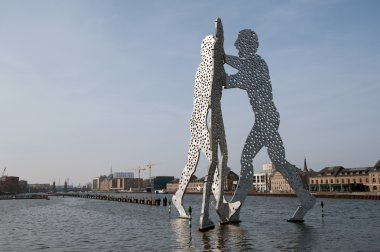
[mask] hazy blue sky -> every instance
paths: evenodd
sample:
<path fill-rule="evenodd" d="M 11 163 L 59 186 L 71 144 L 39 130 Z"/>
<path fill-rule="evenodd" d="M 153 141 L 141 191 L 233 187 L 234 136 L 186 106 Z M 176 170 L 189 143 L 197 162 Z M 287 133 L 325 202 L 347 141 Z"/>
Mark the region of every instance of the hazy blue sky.
<path fill-rule="evenodd" d="M 152 168 L 152 175 L 172 175 L 178 178 L 186 162 L 189 139 L 189 122 L 193 100 L 194 76 L 200 60 L 199 52 L 201 40 L 207 35 L 214 33 L 214 21 L 218 16 L 222 18 L 225 34 L 225 49 L 228 54 L 237 54 L 233 45 L 240 30 L 250 28 L 257 32 L 260 45 L 258 52 L 268 63 L 272 82 L 274 101 L 281 116 L 280 131 L 289 161 L 302 168 L 305 155 L 310 169 L 318 170 L 327 166 L 361 167 L 374 165 L 380 158 L 380 117 L 379 106 L 380 84 L 380 1 L 372 1 L 307 1 L 91 1 L 0 1 L 0 169 L 7 167 L 8 175 L 19 176 L 31 183 L 50 183 L 70 178 L 70 184 L 83 184 L 102 174 L 108 174 L 112 163 L 113 171 L 126 171 L 150 163 L 160 163 Z M 253 124 L 254 117 L 245 90 L 227 90 L 223 93 L 222 104 L 230 158 L 229 166 L 238 174 L 240 155 L 243 144 Z M 263 149 L 254 162 L 255 171 L 260 171 L 262 164 L 270 160 Z M 203 156 L 196 176 L 203 176 L 207 165 Z M 141 174 L 146 178 L 150 174 L 146 171 Z M 229 73 L 235 73 L 232 69 L 225 67 Z"/>

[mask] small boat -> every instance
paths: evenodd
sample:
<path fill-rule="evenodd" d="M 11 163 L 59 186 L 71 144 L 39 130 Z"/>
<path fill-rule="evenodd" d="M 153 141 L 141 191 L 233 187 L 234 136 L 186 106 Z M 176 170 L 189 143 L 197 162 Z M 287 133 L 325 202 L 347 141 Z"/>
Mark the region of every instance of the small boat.
<path fill-rule="evenodd" d="M 162 190 L 155 190 L 155 194 L 168 194 L 168 192 L 164 189 L 160 189 Z"/>

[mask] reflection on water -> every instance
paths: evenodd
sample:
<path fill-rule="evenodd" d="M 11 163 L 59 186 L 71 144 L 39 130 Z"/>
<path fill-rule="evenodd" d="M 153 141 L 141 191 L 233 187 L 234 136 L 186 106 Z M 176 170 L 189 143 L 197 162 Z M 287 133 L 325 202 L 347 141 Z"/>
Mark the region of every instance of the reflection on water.
<path fill-rule="evenodd" d="M 190 249 L 192 246 L 192 235 L 191 233 L 192 231 L 188 224 L 188 221 L 184 219 L 175 218 L 170 221 L 171 228 L 175 235 L 176 241 L 180 248 L 186 248 Z"/>
<path fill-rule="evenodd" d="M 313 227 L 308 225 L 309 224 L 301 223 L 293 223 L 295 226 L 296 232 L 294 238 L 290 238 L 288 244 L 288 248 L 291 249 L 299 250 L 304 251 L 309 251 L 313 249 L 318 250 L 319 246 L 319 240 L 316 236 L 316 232 L 314 232 Z M 309 242 L 313 240 L 313 243 Z"/>
<path fill-rule="evenodd" d="M 187 219 L 179 219 L 177 212 L 173 208 L 170 214 L 168 208 L 127 203 L 75 198 L 53 198 L 49 201 L 43 200 L 14 200 L 0 201 L 0 251 L 82 251 L 248 251 L 377 251 L 380 246 L 380 236 L 378 229 L 380 222 L 378 216 L 380 201 L 324 199 L 325 207 L 325 217 L 322 223 L 320 208 L 314 207 L 307 216 L 305 223 L 289 223 L 285 221 L 291 215 L 297 203 L 295 198 L 248 197 L 241 214 L 242 223 L 235 225 L 219 225 L 217 216 L 213 210 L 211 216 L 215 224 L 215 228 L 206 232 L 198 232 L 201 195 L 187 196 L 187 206 L 192 205 L 193 211 L 192 228 Z"/>
<path fill-rule="evenodd" d="M 232 225 L 226 225 L 218 226 L 213 230 L 209 232 L 204 232 L 201 234 L 202 238 L 203 251 L 241 251 L 252 250 L 253 246 L 250 241 L 247 237 L 248 233 L 247 231 L 239 227 L 239 225 L 234 224 Z"/>

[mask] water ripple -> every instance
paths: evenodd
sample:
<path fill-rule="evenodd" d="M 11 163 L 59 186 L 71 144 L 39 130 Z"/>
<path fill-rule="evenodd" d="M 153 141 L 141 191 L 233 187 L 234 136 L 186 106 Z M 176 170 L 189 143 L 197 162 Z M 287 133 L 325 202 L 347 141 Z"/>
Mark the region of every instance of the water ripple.
<path fill-rule="evenodd" d="M 0 202 L 0 250 L 12 252 L 27 251 L 52 251 L 56 252 L 75 251 L 218 251 L 376 251 L 380 245 L 378 210 L 380 206 L 379 201 L 324 199 L 325 217 L 323 223 L 320 210 L 316 205 L 307 216 L 305 223 L 287 223 L 284 219 L 289 218 L 297 203 L 295 198 L 248 197 L 241 214 L 242 224 L 219 226 L 215 212 L 210 215 L 216 223 L 215 229 L 205 232 L 197 231 L 201 199 L 200 195 L 186 196 L 186 206 L 191 205 L 194 213 L 191 230 L 187 220 L 179 219 L 174 209 L 169 216 L 168 208 L 127 203 L 75 198 L 52 198 L 48 201 L 44 200 L 8 200 Z"/>

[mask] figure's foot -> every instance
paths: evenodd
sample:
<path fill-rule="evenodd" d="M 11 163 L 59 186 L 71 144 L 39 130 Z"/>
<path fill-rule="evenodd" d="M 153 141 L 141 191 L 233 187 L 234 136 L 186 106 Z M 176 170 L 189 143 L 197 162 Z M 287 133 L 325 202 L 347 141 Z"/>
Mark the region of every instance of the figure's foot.
<path fill-rule="evenodd" d="M 237 201 L 233 203 L 230 203 L 230 207 L 229 222 L 232 223 L 237 222 L 241 222 L 240 219 L 240 210 L 242 203 L 239 201 Z"/>
<path fill-rule="evenodd" d="M 178 211 L 180 216 L 178 217 L 183 218 L 184 218 L 188 219 L 189 217 L 186 212 L 182 204 L 182 201 L 175 193 L 172 198 L 173 205 L 175 206 Z"/>
<path fill-rule="evenodd" d="M 226 224 L 232 222 L 240 222 L 239 218 L 239 214 L 236 214 L 239 209 L 240 209 L 241 203 L 240 201 L 238 201 L 231 203 L 223 202 L 217 211 L 218 214 L 220 218 L 220 223 L 222 224 Z"/>
<path fill-rule="evenodd" d="M 289 222 L 303 222 L 304 217 L 309 210 L 315 205 L 316 200 L 314 196 L 313 196 L 308 192 L 299 197 L 299 199 L 301 202 L 301 203 L 298 207 L 293 215 L 288 221 Z"/>
<path fill-rule="evenodd" d="M 215 226 L 213 222 L 208 218 L 205 218 L 205 219 L 202 217 L 201 216 L 200 223 L 199 231 L 207 231 L 207 230 L 215 228 Z"/>

